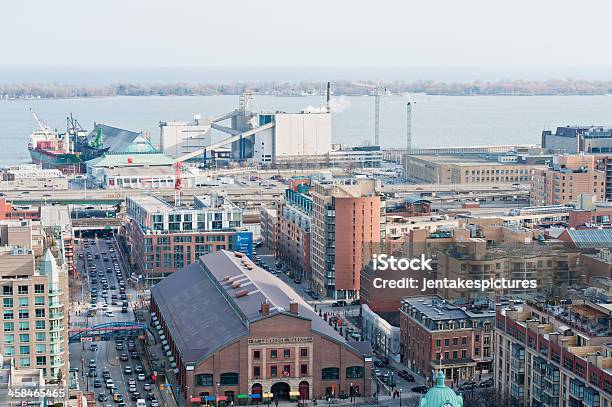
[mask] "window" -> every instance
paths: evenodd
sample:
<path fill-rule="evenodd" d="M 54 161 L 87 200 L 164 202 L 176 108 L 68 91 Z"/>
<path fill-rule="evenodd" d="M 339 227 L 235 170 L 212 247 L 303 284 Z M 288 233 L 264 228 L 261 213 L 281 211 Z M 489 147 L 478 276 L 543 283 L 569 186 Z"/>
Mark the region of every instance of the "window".
<path fill-rule="evenodd" d="M 271 366 L 270 369 L 270 376 L 273 377 L 277 377 L 277 367 L 275 366 Z"/>
<path fill-rule="evenodd" d="M 12 346 L 5 346 L 5 356 L 14 356 L 15 354 L 15 348 Z"/>
<path fill-rule="evenodd" d="M 466 345 L 467 343 L 467 337 L 462 337 L 462 345 Z"/>
<path fill-rule="evenodd" d="M 45 321 L 43 320 L 38 320 L 36 321 L 35 322 L 35 329 L 40 330 L 45 329 Z"/>
<path fill-rule="evenodd" d="M 19 322 L 19 330 L 22 331 L 28 331 L 29 329 L 29 322 Z"/>
<path fill-rule="evenodd" d="M 331 367 L 327 368 L 323 368 L 322 371 L 322 380 L 338 380 L 339 378 L 339 368 Z"/>
<path fill-rule="evenodd" d="M 44 318 L 45 316 L 45 310 L 43 309 L 35 309 L 35 317 L 38 318 Z"/>
<path fill-rule="evenodd" d="M 46 365 L 46 356 L 37 356 L 36 358 L 36 362 L 37 366 L 42 366 Z"/>
<path fill-rule="evenodd" d="M 3 286 L 3 295 L 8 296 L 12 296 L 13 294 L 13 287 L 11 286 Z"/>
<path fill-rule="evenodd" d="M 449 360 L 450 358 L 450 354 L 447 350 L 445 353 L 444 351 L 444 358 L 445 360 Z"/>
<path fill-rule="evenodd" d="M 283 375 L 286 376 L 290 376 L 291 372 L 291 366 L 289 365 L 284 365 L 283 368 Z"/>
<path fill-rule="evenodd" d="M 24 298 L 19 298 L 19 307 L 28 307 L 28 297 L 22 297 Z"/>
<path fill-rule="evenodd" d="M 289 358 L 291 353 L 290 350 L 291 349 L 285 349 L 284 348 L 283 353 L 284 358 Z"/>
<path fill-rule="evenodd" d="M 4 343 L 6 344 L 10 344 L 14 343 L 14 338 L 15 338 L 14 334 L 5 334 L 4 337 Z"/>
<path fill-rule="evenodd" d="M 38 297 L 35 297 L 35 304 L 36 306 L 40 306 L 45 304 L 45 300 L 44 297 L 40 296 L 36 296 Z"/>
<path fill-rule="evenodd" d="M 46 352 L 46 345 L 44 344 L 37 344 L 36 347 L 36 353 L 39 354 L 45 354 Z"/>
<path fill-rule="evenodd" d="M 453 338 L 453 344 L 454 346 L 458 345 L 458 338 Z"/>
<path fill-rule="evenodd" d="M 438 349 L 441 345 L 441 341 L 440 339 L 436 339 L 435 345 Z"/>
<path fill-rule="evenodd" d="M 449 346 L 450 344 L 450 342 L 448 338 L 444 340 L 444 346 Z"/>
<path fill-rule="evenodd" d="M 271 350 L 270 354 L 271 358 L 275 359 L 276 357 L 277 359 L 277 350 Z"/>
<path fill-rule="evenodd" d="M 34 289 L 36 294 L 41 294 L 45 293 L 45 291 L 44 284 L 35 284 Z"/>
<path fill-rule="evenodd" d="M 36 333 L 36 341 L 39 342 L 44 342 L 46 340 L 45 335 L 45 333 Z"/>
<path fill-rule="evenodd" d="M 239 374 L 234 372 L 229 372 L 231 373 L 224 373 L 220 375 L 220 384 L 223 385 L 238 385 L 239 381 Z"/>
<path fill-rule="evenodd" d="M 24 295 L 28 294 L 28 286 L 26 285 L 19 285 L 18 288 L 18 294 L 20 295 Z"/>
<path fill-rule="evenodd" d="M 13 311 L 4 311 L 3 315 L 3 319 L 8 320 L 13 319 L 14 317 Z"/>
<path fill-rule="evenodd" d="M 29 342 L 30 340 L 30 335 L 28 334 L 21 334 L 19 335 L 20 339 L 20 342 Z"/>
<path fill-rule="evenodd" d="M 20 367 L 29 367 L 30 365 L 30 359 L 28 358 L 20 358 Z"/>
<path fill-rule="evenodd" d="M 14 324 L 11 322 L 5 322 L 4 325 L 4 332 L 13 332 L 14 330 Z"/>
<path fill-rule="evenodd" d="M 458 351 L 453 351 L 453 359 L 457 359 L 458 357 Z"/>
<path fill-rule="evenodd" d="M 30 353 L 30 349 L 29 345 L 22 345 L 24 346 L 20 346 L 20 354 L 23 355 L 29 355 Z"/>
<path fill-rule="evenodd" d="M 300 356 L 303 357 L 308 357 L 308 349 L 306 348 L 301 348 L 300 351 Z"/>
<path fill-rule="evenodd" d="M 213 386 L 213 375 L 211 374 L 199 374 L 195 376 L 195 382 L 197 386 Z"/>
<path fill-rule="evenodd" d="M 27 311 L 19 311 L 19 319 L 29 319 L 29 312 Z"/>
<path fill-rule="evenodd" d="M 253 352 L 253 359 L 260 359 L 261 357 L 261 351 L 257 350 L 256 350 L 254 351 Z"/>
<path fill-rule="evenodd" d="M 6 308 L 12 308 L 13 306 L 13 299 L 11 298 L 4 298 L 3 301 L 3 307 Z"/>
<path fill-rule="evenodd" d="M 364 368 L 361 366 L 352 366 L 346 368 L 346 378 L 348 379 L 352 379 L 363 378 L 364 376 Z"/>
<path fill-rule="evenodd" d="M 260 378 L 261 374 L 261 367 L 259 366 L 255 366 L 253 369 L 253 374 L 254 378 Z"/>
<path fill-rule="evenodd" d="M 300 369 L 300 375 L 303 376 L 307 376 L 308 374 L 308 365 L 306 364 L 301 364 Z"/>
<path fill-rule="evenodd" d="M 467 356 L 467 352 L 466 350 L 462 350 L 461 352 L 461 356 L 464 360 Z"/>

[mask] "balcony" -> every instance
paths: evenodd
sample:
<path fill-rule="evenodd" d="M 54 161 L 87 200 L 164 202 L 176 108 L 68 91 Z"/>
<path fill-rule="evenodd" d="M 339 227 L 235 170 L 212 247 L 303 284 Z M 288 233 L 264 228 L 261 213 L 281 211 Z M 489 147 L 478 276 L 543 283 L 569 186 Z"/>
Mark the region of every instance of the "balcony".
<path fill-rule="evenodd" d="M 63 359 L 61 358 L 53 358 L 52 356 L 51 360 L 50 365 L 52 368 L 59 368 L 63 366 L 64 366 L 65 363 Z"/>
<path fill-rule="evenodd" d="M 50 313 L 49 314 L 49 320 L 63 319 L 64 317 L 64 313 L 62 312 L 52 312 Z"/>
<path fill-rule="evenodd" d="M 62 307 L 64 306 L 63 302 L 59 301 L 55 301 L 53 302 L 49 302 L 48 307 L 49 308 L 57 308 Z"/>
<path fill-rule="evenodd" d="M 49 332 L 59 332 L 63 330 L 64 328 L 63 324 L 51 324 L 49 328 Z"/>

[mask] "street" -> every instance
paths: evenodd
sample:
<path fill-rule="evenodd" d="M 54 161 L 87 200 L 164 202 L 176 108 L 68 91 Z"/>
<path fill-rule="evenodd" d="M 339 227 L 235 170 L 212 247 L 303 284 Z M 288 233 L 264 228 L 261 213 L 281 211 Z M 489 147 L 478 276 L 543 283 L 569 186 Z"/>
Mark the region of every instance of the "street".
<path fill-rule="evenodd" d="M 83 239 L 77 250 L 77 269 L 86 282 L 82 287 L 81 294 L 75 296 L 72 309 L 71 328 L 84 328 L 112 322 L 135 322 L 134 304 L 137 298 L 136 291 L 127 281 L 127 274 L 114 239 L 95 238 L 93 239 Z M 155 399 L 160 399 L 155 386 L 146 392 L 143 385 L 150 382 L 150 372 L 144 371 L 143 356 L 139 350 L 138 340 L 134 339 L 134 350 L 130 351 L 130 345 L 127 339 L 97 340 L 103 338 L 97 337 L 92 341 L 70 344 L 70 363 L 72 368 L 79 367 L 78 377 L 81 389 L 95 393 L 98 406 L 116 405 L 107 386 L 103 373 L 108 372 L 125 404 L 129 406 L 136 406 L 136 401 L 131 399 L 128 382 L 134 378 L 140 398 L 144 399 L 148 392 L 155 391 Z M 138 380 L 136 371 L 142 368 L 147 380 Z M 92 359 L 97 367 L 91 370 L 89 366 Z M 99 394 L 106 394 L 108 399 L 104 402 Z M 131 366 L 131 373 L 126 373 L 126 366 Z M 97 292 L 97 299 L 92 299 L 93 291 Z M 127 361 L 119 360 L 123 353 Z M 148 406 L 155 404 L 147 400 Z"/>

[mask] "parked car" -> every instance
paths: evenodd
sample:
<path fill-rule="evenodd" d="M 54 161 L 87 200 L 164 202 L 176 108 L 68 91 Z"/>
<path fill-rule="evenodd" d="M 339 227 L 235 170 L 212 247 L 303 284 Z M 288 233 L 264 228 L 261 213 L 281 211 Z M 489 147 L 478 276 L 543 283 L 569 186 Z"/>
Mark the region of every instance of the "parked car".
<path fill-rule="evenodd" d="M 413 387 L 410 389 L 414 392 L 423 394 L 427 393 L 428 389 L 428 387 L 421 385 Z"/>

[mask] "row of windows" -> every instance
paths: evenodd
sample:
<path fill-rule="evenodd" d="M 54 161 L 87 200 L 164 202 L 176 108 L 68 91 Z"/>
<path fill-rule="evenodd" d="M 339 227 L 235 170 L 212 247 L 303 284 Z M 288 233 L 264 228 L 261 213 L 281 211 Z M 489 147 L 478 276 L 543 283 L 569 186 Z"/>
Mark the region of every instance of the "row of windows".
<path fill-rule="evenodd" d="M 3 298 L 3 307 L 6 308 L 13 308 L 14 306 L 14 302 L 13 298 Z M 29 298 L 27 297 L 19 297 L 18 300 L 19 307 L 28 307 L 29 305 Z M 34 301 L 34 305 L 39 306 L 44 305 L 45 303 L 45 297 L 43 296 L 36 296 Z"/>
<path fill-rule="evenodd" d="M 234 372 L 220 374 L 219 385 L 239 385 L 239 374 Z M 270 377 L 280 377 L 279 373 L 285 376 L 291 376 L 291 365 L 282 365 L 282 371 L 279 371 L 279 366 L 273 365 L 268 367 L 268 372 Z M 340 369 L 335 367 L 321 369 L 321 376 L 322 380 L 340 380 Z M 352 366 L 346 368 L 346 379 L 358 379 L 364 377 L 364 366 Z M 195 376 L 195 384 L 198 386 L 214 386 L 213 374 L 199 374 Z M 261 366 L 253 366 L 253 375 L 256 379 L 261 377 Z M 300 375 L 304 376 L 308 375 L 308 365 L 303 363 L 300 367 Z"/>
<path fill-rule="evenodd" d="M 4 332 L 13 332 L 15 327 L 15 323 L 11 322 L 4 322 L 4 326 L 3 328 Z M 29 331 L 30 327 L 30 326 L 29 322 L 19 322 L 19 331 Z M 41 329 L 45 329 L 45 323 L 44 319 L 39 321 L 35 321 L 35 329 L 39 330 Z"/>
<path fill-rule="evenodd" d="M 2 295 L 6 296 L 13 295 L 14 290 L 12 285 L 6 285 L 2 287 Z M 29 293 L 29 285 L 19 285 L 17 288 L 17 295 L 25 295 Z M 34 292 L 37 294 L 45 294 L 45 288 L 44 284 L 34 284 Z"/>
<path fill-rule="evenodd" d="M 30 312 L 27 310 L 20 310 L 18 313 L 18 318 L 21 319 L 29 319 L 30 317 Z M 3 312 L 3 319 L 5 320 L 9 320 L 14 319 L 14 313 L 12 310 L 8 310 Z M 45 316 L 45 309 L 35 309 L 35 317 L 38 318 L 44 318 Z"/>
<path fill-rule="evenodd" d="M 444 346 L 446 347 L 450 346 L 450 340 L 451 339 L 448 338 L 444 339 Z M 459 343 L 459 338 L 452 338 L 452 342 L 454 346 L 458 345 Z M 461 340 L 461 344 L 466 346 L 467 342 L 467 337 L 462 337 Z M 441 339 L 436 339 L 436 346 L 438 349 L 441 345 Z"/>
<path fill-rule="evenodd" d="M 271 349 L 269 352 L 268 356 L 273 359 L 274 359 L 278 358 L 279 352 L 279 350 L 275 349 Z M 291 356 L 291 349 L 283 349 L 282 352 L 282 356 L 285 358 L 290 358 Z M 253 359 L 257 360 L 261 359 L 261 351 L 259 350 L 254 350 L 253 353 Z M 300 357 L 308 357 L 308 349 L 306 348 L 301 348 L 300 351 Z"/>

